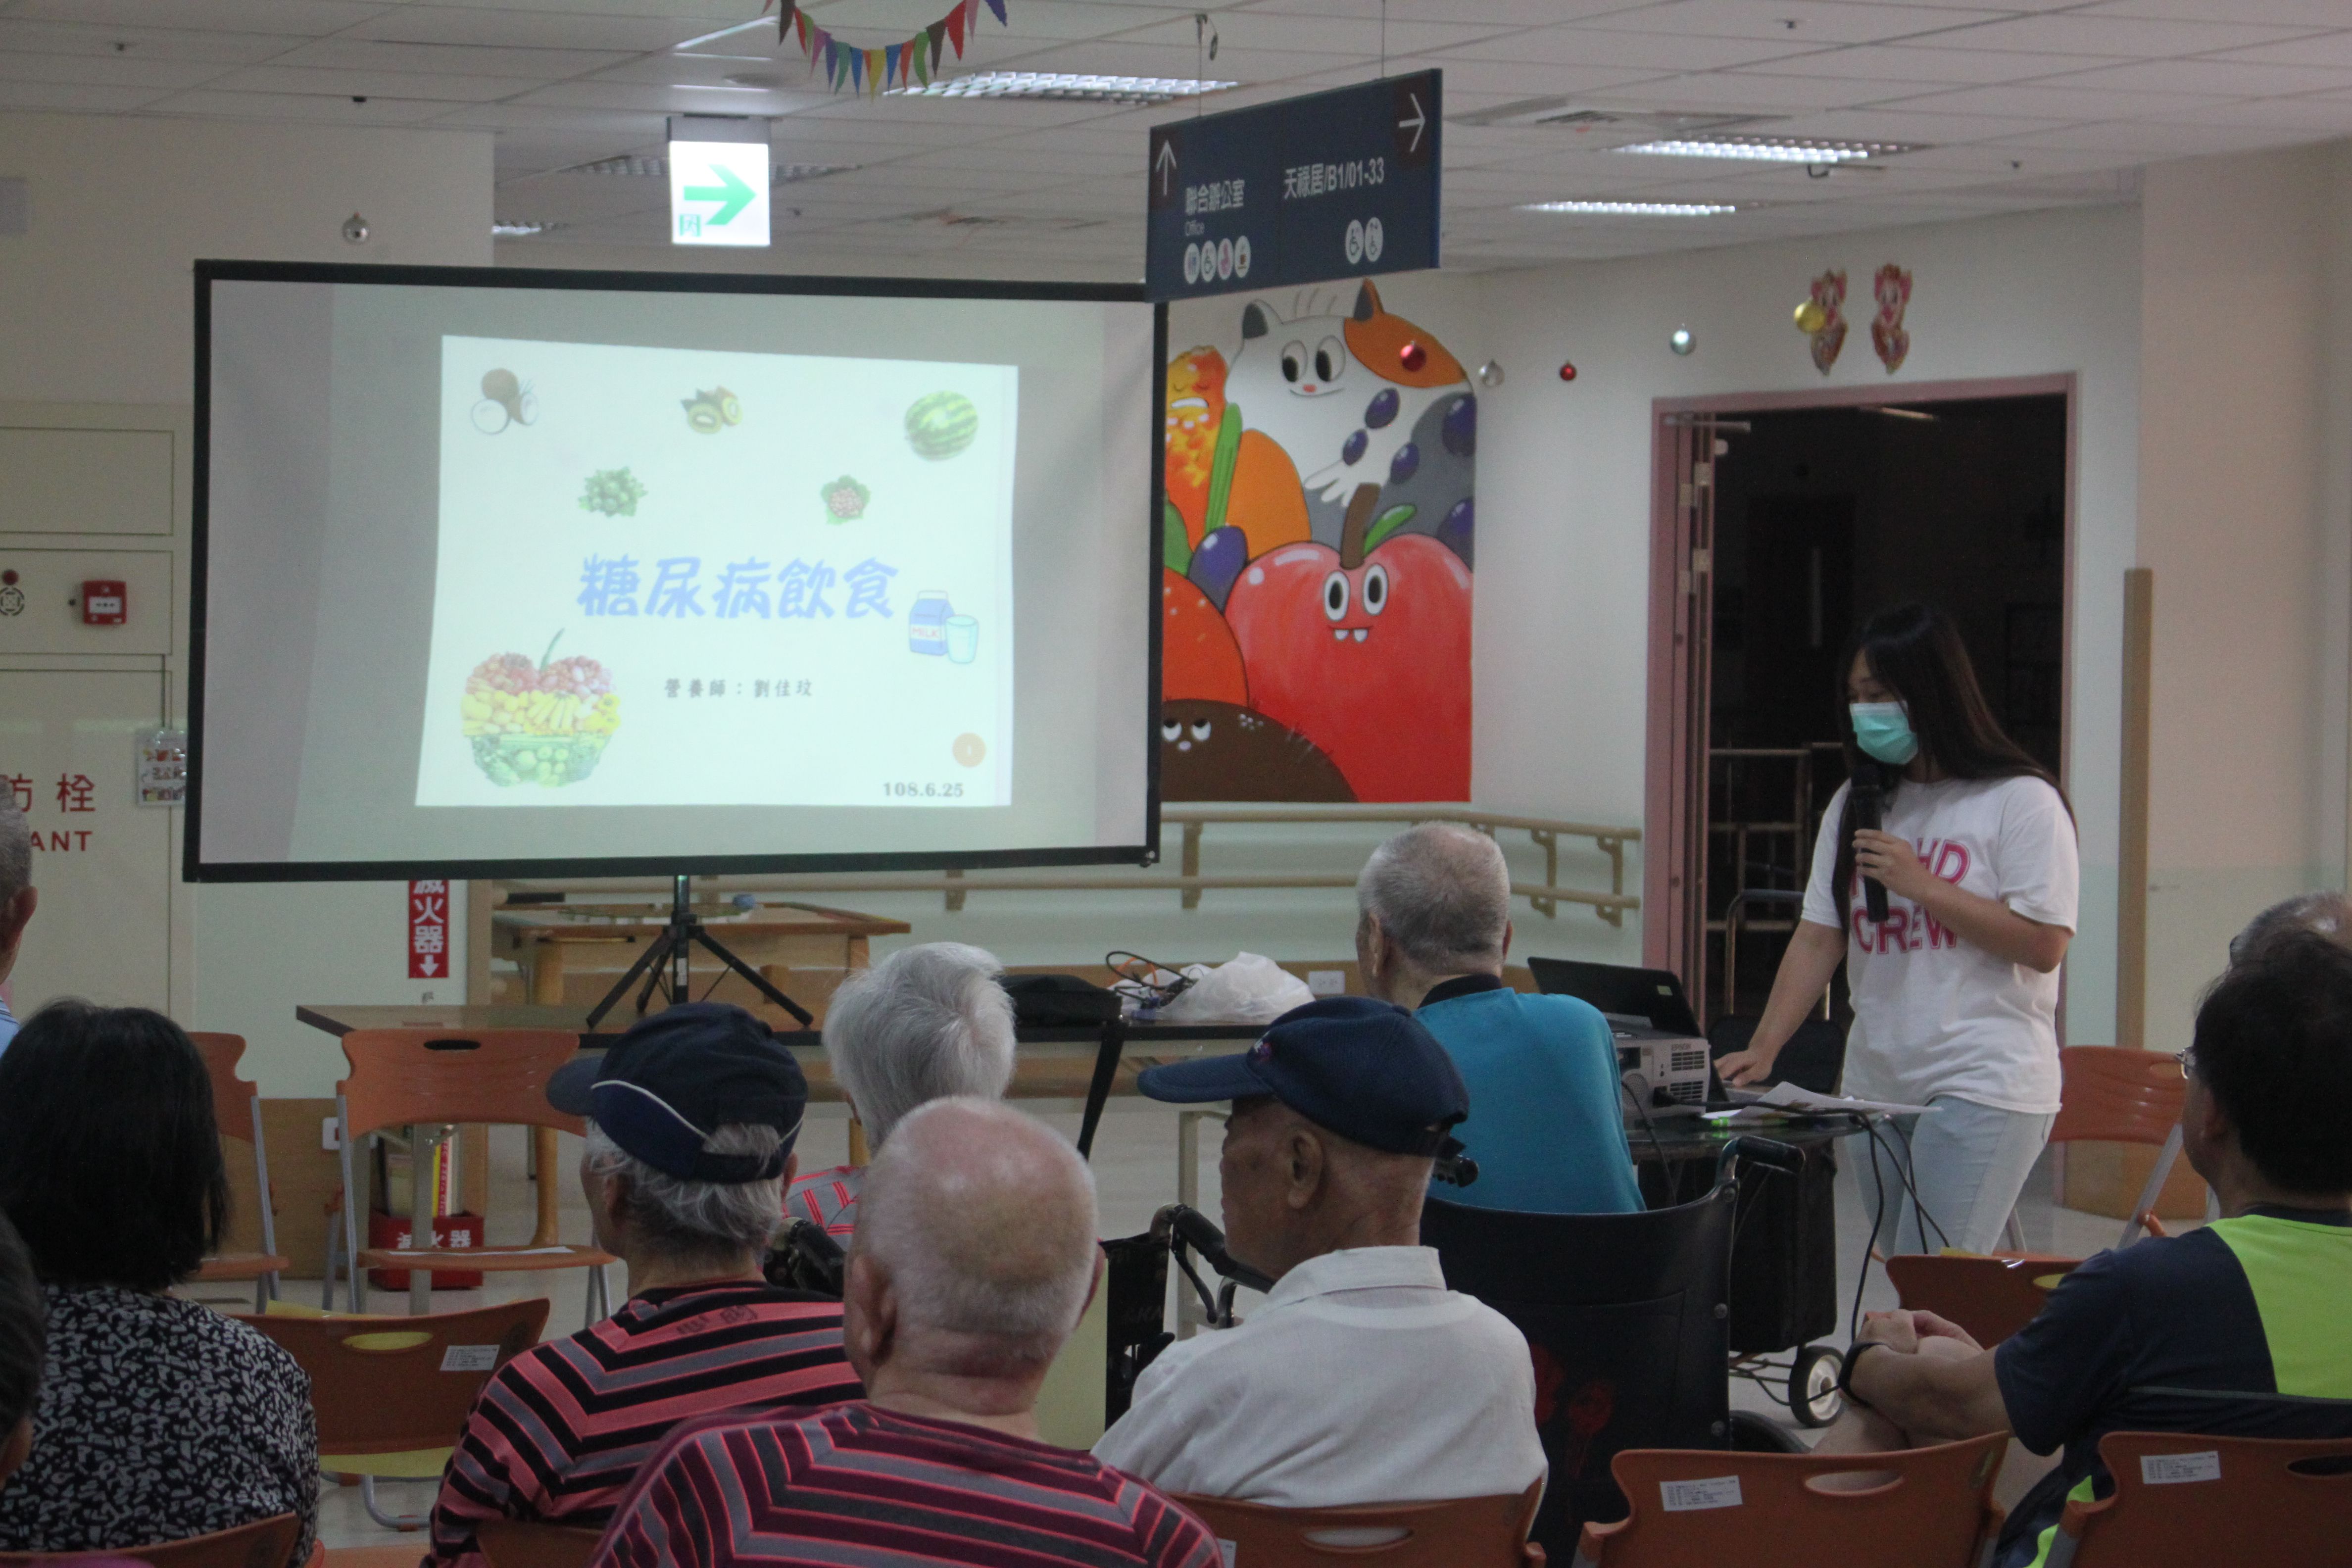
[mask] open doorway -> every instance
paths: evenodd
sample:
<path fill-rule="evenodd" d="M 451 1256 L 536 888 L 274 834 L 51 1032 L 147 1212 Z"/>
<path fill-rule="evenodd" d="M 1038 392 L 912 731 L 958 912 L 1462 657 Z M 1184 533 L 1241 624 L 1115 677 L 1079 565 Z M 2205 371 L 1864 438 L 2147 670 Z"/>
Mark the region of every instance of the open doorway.
<path fill-rule="evenodd" d="M 1957 618 L 1993 712 L 2020 744 L 2063 777 L 2072 378 L 2040 383 L 1916 387 L 1901 401 L 1712 400 L 1705 408 L 1662 409 L 1662 534 L 1653 567 L 1674 574 L 1653 587 L 1654 614 L 1670 595 L 1675 628 L 1664 659 L 1654 633 L 1650 856 L 1650 961 L 1680 972 L 1704 1020 L 1759 1014 L 1793 924 L 1823 808 L 1845 773 L 1839 741 L 1840 657 L 1855 626 L 1877 609 L 1911 599 L 1933 601 Z M 1668 789 L 1655 777 L 1662 757 L 1675 764 Z"/>

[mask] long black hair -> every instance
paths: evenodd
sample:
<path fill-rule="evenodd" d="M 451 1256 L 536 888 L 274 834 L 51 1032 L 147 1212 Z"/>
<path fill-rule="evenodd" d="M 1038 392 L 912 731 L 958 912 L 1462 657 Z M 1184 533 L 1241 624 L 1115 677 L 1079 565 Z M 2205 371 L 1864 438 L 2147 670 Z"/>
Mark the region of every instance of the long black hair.
<path fill-rule="evenodd" d="M 1922 754 L 1948 777 L 1979 780 L 2027 776 L 2040 779 L 2057 791 L 2071 817 L 2072 808 L 2057 778 L 2003 731 L 1988 704 L 1956 624 L 1947 614 L 1929 605 L 1910 602 L 1880 612 L 1863 624 L 1837 667 L 1835 698 L 1850 783 L 1875 777 L 1890 797 L 1902 779 L 1902 768 L 1882 764 L 1861 751 L 1853 728 L 1846 682 L 1857 655 L 1864 659 L 1873 677 L 1904 704 Z M 1842 924 L 1850 923 L 1850 898 L 1855 861 L 1851 788 L 1838 825 L 1833 892 Z"/>
<path fill-rule="evenodd" d="M 226 1228 L 229 1196 L 206 1069 L 191 1039 L 173 1020 L 147 1009 L 68 1000 L 50 1003 L 26 1022 L 0 1059 L 0 1210 L 14 1223 L 44 1281 L 159 1291 L 193 1275 Z"/>

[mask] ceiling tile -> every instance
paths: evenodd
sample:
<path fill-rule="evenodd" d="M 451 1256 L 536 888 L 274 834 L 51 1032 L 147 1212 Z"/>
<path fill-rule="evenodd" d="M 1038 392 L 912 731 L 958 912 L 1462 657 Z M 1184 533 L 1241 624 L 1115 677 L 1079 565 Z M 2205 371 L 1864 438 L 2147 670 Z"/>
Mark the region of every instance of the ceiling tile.
<path fill-rule="evenodd" d="M 8 15 L 29 20 L 161 28 L 209 29 L 296 36 L 322 36 L 363 22 L 392 7 L 364 0 L 18 0 Z"/>
<path fill-rule="evenodd" d="M 584 15 L 412 4 L 375 9 L 377 14 L 350 28 L 350 37 L 424 43 L 526 47 L 575 48 L 635 53 L 670 48 L 679 42 L 727 25 L 730 18 Z M 709 0 L 712 10 L 719 9 L 719 0 Z"/>
<path fill-rule="evenodd" d="M 115 26 L 89 26 L 25 20 L 0 16 L 0 51 L 121 56 L 143 59 L 205 61 L 230 64 L 252 63 L 272 58 L 301 41 L 283 35 Z"/>
<path fill-rule="evenodd" d="M 19 53 L 0 51 L 0 79 L 154 89 L 149 95 L 196 86 L 239 68 L 222 62 L 135 58 L 131 57 Z"/>
<path fill-rule="evenodd" d="M 1644 84 L 1638 95 L 1643 102 L 1662 108 L 1744 110 L 1763 111 L 1817 110 L 1857 107 L 1939 91 L 1944 83 L 1778 76 L 1726 71 L 1680 77 Z"/>
<path fill-rule="evenodd" d="M 1505 35 L 1442 52 L 1435 64 L 1457 58 L 1684 72 L 1749 65 L 1761 61 L 1820 53 L 1816 46 L 1798 41 L 1638 33 L 1582 26 L 1557 26 Z"/>
<path fill-rule="evenodd" d="M 88 83 L 47 82 L 0 79 L 0 110 L 41 110 L 93 112 L 126 112 L 136 110 L 167 94 L 157 89 Z"/>
<path fill-rule="evenodd" d="M 1599 17 L 1582 25 L 1601 29 L 1781 40 L 1811 45 L 1875 42 L 1990 21 L 2004 8 L 1996 5 L 1969 9 L 1937 6 L 1825 3 L 1822 0 L 1668 0 L 1664 3 Z"/>
<path fill-rule="evenodd" d="M 265 65 L 240 68 L 217 79 L 212 85 L 220 90 L 314 95 L 346 98 L 432 100 L 463 102 L 489 101 L 538 88 L 538 81 L 444 73 L 336 70 Z"/>
<path fill-rule="evenodd" d="M 1899 142 L 1932 145 L 1988 142 L 2030 131 L 2057 128 L 2077 122 L 2077 117 L 1975 114 L 1918 111 L 1909 103 L 1895 107 L 1882 106 L 1866 110 L 1837 110 L 1793 118 L 1774 127 L 1776 134 L 1829 137 L 1863 141 Z"/>
<path fill-rule="evenodd" d="M 2343 0 L 2229 0 L 2220 5 L 2214 0 L 2108 0 L 2085 8 L 2089 15 L 2195 21 L 2213 19 L 2218 13 L 2238 21 L 2284 26 L 2343 26 Z"/>
<path fill-rule="evenodd" d="M 1906 46 L 1863 46 L 1794 56 L 1746 67 L 1749 74 L 1775 74 L 1958 84 L 1992 84 L 2031 79 L 2041 76 L 2126 62 L 2095 57 L 2070 56 L 2042 58 L 2012 52 L 1919 47 Z"/>
<path fill-rule="evenodd" d="M 561 79 L 616 66 L 635 57 L 633 51 L 507 47 L 400 42 L 343 36 L 305 43 L 275 58 L 274 64 L 329 68 L 440 72 L 513 78 Z"/>
<path fill-rule="evenodd" d="M 2273 44 L 2224 52 L 2210 58 L 2294 66 L 2352 68 L 2352 31 L 2314 36 L 2281 44 Z M 2329 0 L 2330 5 L 2340 5 L 2342 0 Z"/>
<path fill-rule="evenodd" d="M 2110 91 L 2048 85 L 1988 86 L 1924 94 L 1901 100 L 1900 107 L 1919 111 L 2024 116 L 2078 121 L 2110 119 L 2193 110 L 2216 103 L 2217 100 L 2194 94 Z"/>
<path fill-rule="evenodd" d="M 1390 8 L 1393 16 L 1412 14 L 1442 15 L 1445 19 L 1506 25 L 1535 26 L 1642 8 L 1655 0 L 1426 0 L 1416 5 L 1406 0 L 1397 0 Z M 1306 14 L 1377 19 L 1381 8 L 1381 0 L 1246 0 L 1245 10 L 1252 13 Z"/>
<path fill-rule="evenodd" d="M 1959 27 L 1915 40 L 1921 47 L 1947 47 L 2044 54 L 2080 54 L 2137 58 L 2158 58 L 2282 41 L 2312 30 L 2233 22 L 2148 20 L 2072 14 L 2008 19 Z M 2227 7 L 2229 15 L 2238 14 L 2234 3 Z"/>
<path fill-rule="evenodd" d="M 2072 126 L 2031 132 L 2009 140 L 2005 145 L 2124 152 L 2147 163 L 2186 156 L 2205 156 L 2310 140 L 2309 132 L 2291 129 L 2183 124 L 2151 121 L 2116 121 Z"/>
<path fill-rule="evenodd" d="M 442 113 L 449 107 L 446 101 L 370 97 L 364 104 L 353 104 L 347 97 L 223 91 L 201 89 L 163 99 L 148 106 L 150 112 L 251 120 L 276 120 L 362 125 L 417 123 Z"/>
<path fill-rule="evenodd" d="M 2045 86 L 2222 96 L 2236 98 L 2274 98 L 2305 92 L 2352 89 L 2352 65 L 2339 68 L 2238 63 L 2201 59 L 2176 59 L 2141 62 L 2047 79 Z"/>

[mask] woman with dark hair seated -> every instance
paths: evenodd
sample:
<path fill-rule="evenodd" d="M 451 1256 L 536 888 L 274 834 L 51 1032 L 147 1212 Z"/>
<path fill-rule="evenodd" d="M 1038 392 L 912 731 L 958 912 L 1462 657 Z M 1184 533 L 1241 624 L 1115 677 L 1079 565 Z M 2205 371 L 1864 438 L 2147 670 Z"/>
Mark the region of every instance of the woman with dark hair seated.
<path fill-rule="evenodd" d="M 0 1209 L 26 1241 L 47 1301 L 47 1347 L 28 1459 L 0 1492 L 0 1550 L 39 1552 L 127 1549 L 204 1534 L 290 1511 L 303 1520 L 293 1564 L 307 1560 L 315 1529 L 319 1479 L 316 1433 L 307 1377 L 285 1352 L 248 1328 L 166 1292 L 194 1273 L 222 1231 L 229 1201 L 205 1066 L 185 1033 L 156 1012 L 68 1001 L 52 1004 L 26 1023 L 0 1063 Z"/>

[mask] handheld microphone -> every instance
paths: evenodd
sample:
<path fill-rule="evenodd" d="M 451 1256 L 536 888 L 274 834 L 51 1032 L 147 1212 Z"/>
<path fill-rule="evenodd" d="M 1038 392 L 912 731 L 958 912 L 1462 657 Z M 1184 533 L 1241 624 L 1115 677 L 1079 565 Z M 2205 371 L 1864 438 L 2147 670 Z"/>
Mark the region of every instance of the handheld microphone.
<path fill-rule="evenodd" d="M 1865 763 L 1857 765 L 1851 782 L 1847 826 L 1848 833 L 1864 829 L 1883 831 L 1885 791 L 1883 772 L 1874 763 Z M 1886 891 L 1883 884 L 1875 879 L 1864 877 L 1864 888 L 1867 917 L 1874 922 L 1885 922 L 1889 917 Z"/>

